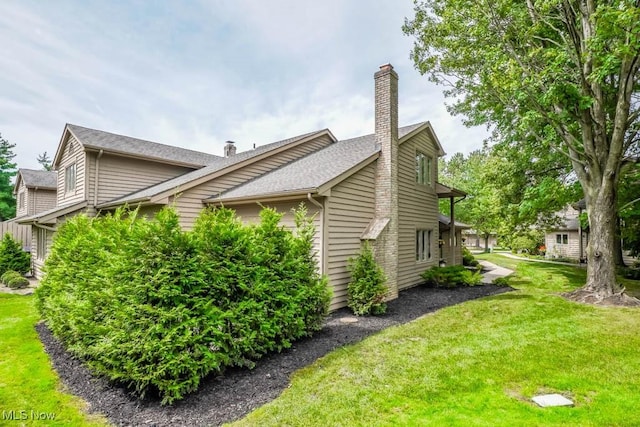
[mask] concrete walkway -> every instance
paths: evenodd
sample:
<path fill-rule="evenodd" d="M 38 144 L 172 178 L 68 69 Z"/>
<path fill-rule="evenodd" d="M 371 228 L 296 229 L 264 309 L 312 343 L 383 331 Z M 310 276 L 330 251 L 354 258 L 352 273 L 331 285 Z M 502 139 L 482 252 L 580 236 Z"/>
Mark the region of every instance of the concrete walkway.
<path fill-rule="evenodd" d="M 513 270 L 508 269 L 497 265 L 485 260 L 478 261 L 483 267 L 486 272 L 482 273 L 483 278 L 481 283 L 485 283 L 489 284 L 493 282 L 496 278 L 505 277 L 513 273 Z"/>
<path fill-rule="evenodd" d="M 510 258 L 524 261 L 555 264 L 564 265 L 576 267 L 586 268 L 586 263 L 581 264 L 577 263 L 563 262 L 550 260 L 546 260 L 532 259 L 518 256 L 508 252 L 495 252 L 496 254 L 504 256 Z"/>

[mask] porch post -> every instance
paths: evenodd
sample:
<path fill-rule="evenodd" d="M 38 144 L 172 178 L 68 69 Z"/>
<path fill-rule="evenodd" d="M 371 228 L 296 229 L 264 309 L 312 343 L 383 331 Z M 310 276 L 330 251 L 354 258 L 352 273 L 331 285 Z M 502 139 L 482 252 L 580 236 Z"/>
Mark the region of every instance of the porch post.
<path fill-rule="evenodd" d="M 455 226 L 455 215 L 454 211 L 455 207 L 454 198 L 453 195 L 450 199 L 450 245 L 449 243 L 450 251 L 450 265 L 456 265 L 455 242 L 455 236 L 456 231 Z"/>

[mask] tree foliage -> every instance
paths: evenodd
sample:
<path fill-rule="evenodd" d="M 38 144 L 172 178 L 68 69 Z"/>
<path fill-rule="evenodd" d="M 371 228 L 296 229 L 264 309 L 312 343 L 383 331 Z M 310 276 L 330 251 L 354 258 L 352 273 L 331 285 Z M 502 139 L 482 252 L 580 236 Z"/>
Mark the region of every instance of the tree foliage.
<path fill-rule="evenodd" d="M 519 2 L 508 0 L 428 0 L 416 3 L 414 19 L 405 23 L 404 31 L 416 37 L 413 56 L 417 68 L 435 82 L 449 86 L 446 95 L 454 99 L 449 111 L 464 115 L 469 124 L 489 124 L 494 132 L 494 138 L 520 152 L 523 158 L 533 159 L 543 153 L 552 152 L 566 156 L 584 193 L 590 222 L 589 258 L 587 283 L 577 298 L 585 300 L 600 300 L 612 297 L 621 290 L 615 279 L 613 252 L 616 236 L 617 194 L 621 169 L 638 148 L 640 124 L 640 90 L 638 82 L 638 70 L 640 66 L 640 2 L 633 0 L 590 1 L 586 0 L 530 0 Z"/>
<path fill-rule="evenodd" d="M 321 328 L 329 306 L 330 294 L 326 278 L 318 274 L 312 248 L 314 229 L 303 208 L 295 213 L 298 226 L 294 234 L 279 224 L 282 215 L 271 209 L 263 209 L 260 224 L 252 226 L 242 224 L 230 209 L 203 210 L 191 232 L 181 230 L 176 212 L 168 208 L 159 212 L 152 221 L 119 210 L 114 214 L 93 218 L 81 215 L 69 219 L 58 231 L 45 266 L 45 276 L 36 292 L 36 304 L 47 324 L 70 352 L 86 361 L 94 371 L 111 379 L 132 386 L 141 396 L 150 391 L 159 393 L 164 403 L 170 403 L 197 389 L 203 377 L 232 366 L 251 367 L 265 354 L 290 347 L 294 340 L 310 335 Z"/>
<path fill-rule="evenodd" d="M 51 159 L 48 155 L 47 151 L 42 152 L 44 153 L 38 155 L 37 160 L 37 161 L 42 167 L 45 171 L 51 171 L 52 169 L 52 161 Z"/>
<path fill-rule="evenodd" d="M 15 217 L 16 211 L 16 202 L 13 193 L 14 187 L 12 180 L 17 172 L 17 165 L 13 161 L 15 154 L 12 152 L 16 145 L 3 138 L 0 133 L 0 221 L 4 221 Z"/>

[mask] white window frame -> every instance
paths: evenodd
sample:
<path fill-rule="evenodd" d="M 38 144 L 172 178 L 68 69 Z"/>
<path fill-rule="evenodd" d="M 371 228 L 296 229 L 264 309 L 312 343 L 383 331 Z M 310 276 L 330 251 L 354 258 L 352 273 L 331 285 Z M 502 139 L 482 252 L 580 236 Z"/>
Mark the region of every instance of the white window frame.
<path fill-rule="evenodd" d="M 433 173 L 432 171 L 433 161 L 432 157 L 427 155 L 420 151 L 416 151 L 416 162 L 415 166 L 416 170 L 416 183 L 424 185 L 432 186 L 432 177 Z"/>
<path fill-rule="evenodd" d="M 74 192 L 76 188 L 76 182 L 77 178 L 76 171 L 76 164 L 74 163 L 65 168 L 65 193 Z"/>
<path fill-rule="evenodd" d="M 432 243 L 433 235 L 433 231 L 430 229 L 416 229 L 416 262 L 424 262 L 432 260 L 433 256 Z"/>
<path fill-rule="evenodd" d="M 557 233 L 559 234 L 556 234 L 556 244 L 567 245 L 568 245 L 568 234 L 561 233 Z"/>
<path fill-rule="evenodd" d="M 20 191 L 18 195 L 18 199 L 19 209 L 21 210 L 25 208 L 25 193 L 24 191 Z"/>

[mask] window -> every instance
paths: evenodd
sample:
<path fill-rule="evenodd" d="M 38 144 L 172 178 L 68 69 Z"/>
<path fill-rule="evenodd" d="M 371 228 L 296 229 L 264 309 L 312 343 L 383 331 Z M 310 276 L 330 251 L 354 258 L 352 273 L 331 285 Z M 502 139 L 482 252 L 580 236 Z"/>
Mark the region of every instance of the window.
<path fill-rule="evenodd" d="M 432 158 L 420 152 L 416 152 L 416 182 L 420 184 L 428 185 L 432 185 Z"/>
<path fill-rule="evenodd" d="M 416 230 L 416 261 L 426 261 L 432 258 L 431 248 L 432 234 L 432 230 Z"/>
<path fill-rule="evenodd" d="M 47 241 L 46 243 L 47 237 L 47 231 L 41 228 L 37 228 L 37 250 L 36 255 L 39 260 L 44 260 L 46 257 Z"/>
<path fill-rule="evenodd" d="M 556 240 L 557 244 L 568 244 L 568 234 L 557 234 L 556 236 Z"/>
<path fill-rule="evenodd" d="M 25 208 L 25 196 L 24 192 L 20 192 L 18 198 L 19 196 L 19 209 L 21 209 L 21 210 Z"/>
<path fill-rule="evenodd" d="M 66 168 L 65 171 L 65 191 L 68 192 L 74 191 L 76 187 L 76 167 L 75 163 Z"/>

